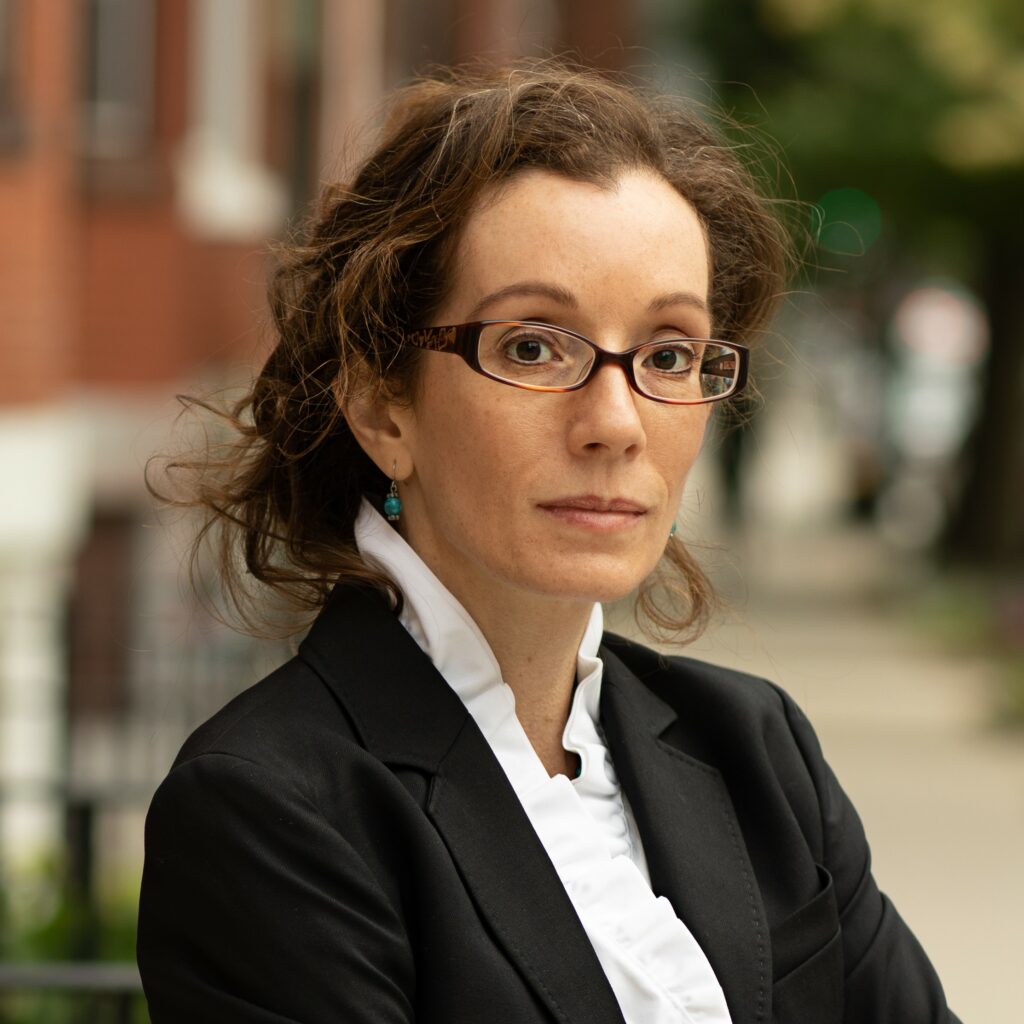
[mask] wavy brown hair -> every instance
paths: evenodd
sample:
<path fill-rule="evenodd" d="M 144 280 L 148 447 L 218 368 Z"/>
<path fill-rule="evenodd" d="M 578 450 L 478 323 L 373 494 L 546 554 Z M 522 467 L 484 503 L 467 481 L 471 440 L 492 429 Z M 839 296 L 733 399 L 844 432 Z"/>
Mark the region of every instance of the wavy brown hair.
<path fill-rule="evenodd" d="M 402 600 L 392 581 L 362 560 L 354 542 L 354 523 L 363 495 L 382 495 L 388 482 L 358 445 L 340 410 L 357 389 L 376 387 L 391 398 L 412 400 L 419 353 L 401 341 L 401 330 L 427 324 L 445 296 L 460 230 L 483 193 L 529 167 L 610 188 L 626 169 L 648 169 L 660 175 L 694 207 L 706 232 L 712 271 L 710 303 L 715 337 L 749 343 L 764 328 L 783 286 L 788 250 L 780 223 L 721 133 L 694 106 L 646 94 L 633 85 L 559 62 L 531 61 L 509 67 L 449 69 L 418 80 L 396 92 L 375 146 L 349 179 L 326 186 L 300 240 L 278 246 L 268 294 L 276 344 L 249 392 L 228 407 L 187 400 L 220 418 L 229 430 L 228 440 L 169 462 L 168 469 L 187 477 L 172 503 L 197 507 L 205 514 L 193 554 L 213 539 L 223 588 L 247 627 L 260 631 L 268 588 L 305 613 L 316 612 L 335 583 L 369 585 Z M 660 569 L 638 592 L 638 617 L 649 634 L 687 639 L 700 631 L 714 598 L 709 582 L 682 541 L 672 538 Z"/>

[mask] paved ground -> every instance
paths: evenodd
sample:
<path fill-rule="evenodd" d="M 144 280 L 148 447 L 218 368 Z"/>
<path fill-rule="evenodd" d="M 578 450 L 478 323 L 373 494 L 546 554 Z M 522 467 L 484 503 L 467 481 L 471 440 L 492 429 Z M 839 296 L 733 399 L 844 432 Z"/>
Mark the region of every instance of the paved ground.
<path fill-rule="evenodd" d="M 733 611 L 689 653 L 767 676 L 781 683 L 801 704 L 817 728 L 826 755 L 862 815 L 873 848 L 876 878 L 917 933 L 940 973 L 951 1004 L 966 1024 L 1017 1024 L 1022 1018 L 1015 984 L 1024 954 L 1024 737 L 992 727 L 993 666 L 982 658 L 957 655 L 915 626 L 900 604 L 928 585 L 927 576 L 884 551 L 868 534 L 844 532 L 814 536 L 776 534 L 746 539 L 742 549 L 714 557 L 719 585 L 733 601 Z"/>

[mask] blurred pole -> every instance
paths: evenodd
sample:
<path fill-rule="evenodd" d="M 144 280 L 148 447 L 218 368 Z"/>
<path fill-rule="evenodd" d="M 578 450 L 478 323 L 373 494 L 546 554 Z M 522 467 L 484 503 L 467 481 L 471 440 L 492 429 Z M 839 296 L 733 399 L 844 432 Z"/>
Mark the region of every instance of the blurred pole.
<path fill-rule="evenodd" d="M 945 540 L 947 549 L 957 558 L 998 568 L 1024 567 L 1024 303 L 1024 271 L 1021 264 L 1019 239 L 1011 234 L 990 239 L 983 277 L 983 296 L 990 321 L 991 346 L 984 374 L 982 406 L 976 428 L 968 445 L 964 485 Z"/>
<path fill-rule="evenodd" d="M 317 115 L 319 102 L 320 44 L 320 31 L 319 6 L 315 0 L 301 0 L 288 10 L 294 20 L 293 87 L 290 117 L 292 131 L 291 158 L 289 173 L 289 189 L 292 199 L 293 210 L 303 210 L 317 192 L 319 127 Z"/>
<path fill-rule="evenodd" d="M 221 241 L 256 241 L 278 230 L 285 219 L 288 203 L 285 185 L 264 164 L 265 103 L 263 73 L 266 44 L 258 6 L 245 0 L 192 0 L 190 7 L 190 67 L 189 126 L 179 162 L 179 207 L 184 221 L 196 237 Z"/>
<path fill-rule="evenodd" d="M 95 801 L 90 797 L 68 798 L 66 812 L 66 836 L 67 850 L 66 881 L 68 898 L 75 915 L 69 934 L 69 948 L 65 954 L 72 960 L 94 960 L 98 954 L 99 918 L 94 885 L 94 854 L 96 815 Z"/>

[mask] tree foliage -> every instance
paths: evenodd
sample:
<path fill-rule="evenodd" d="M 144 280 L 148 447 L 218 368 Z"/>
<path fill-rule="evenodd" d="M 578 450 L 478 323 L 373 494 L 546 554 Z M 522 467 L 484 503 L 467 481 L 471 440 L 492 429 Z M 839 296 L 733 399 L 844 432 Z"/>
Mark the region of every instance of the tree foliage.
<path fill-rule="evenodd" d="M 716 100 L 741 123 L 756 125 L 779 143 L 797 198 L 813 202 L 832 190 L 856 187 L 878 203 L 883 243 L 867 259 L 842 263 L 850 287 L 866 289 L 883 285 L 898 273 L 947 274 L 970 284 L 986 303 L 992 335 L 981 416 L 972 438 L 961 495 L 946 542 L 950 552 L 978 561 L 1024 560 L 1024 260 L 1021 256 L 1024 195 L 1024 5 L 1015 0 L 786 0 L 695 0 L 670 30 L 709 56 Z M 836 265 L 821 251 L 811 263 Z"/>

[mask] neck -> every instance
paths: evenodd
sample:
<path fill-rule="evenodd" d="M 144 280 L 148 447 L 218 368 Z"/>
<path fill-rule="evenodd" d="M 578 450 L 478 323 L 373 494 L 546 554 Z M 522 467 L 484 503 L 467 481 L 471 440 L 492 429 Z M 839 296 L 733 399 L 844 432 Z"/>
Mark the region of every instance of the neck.
<path fill-rule="evenodd" d="M 456 595 L 476 622 L 491 648 L 500 667 L 503 679 L 515 695 L 517 716 L 533 747 L 550 775 L 562 773 L 575 776 L 578 759 L 563 748 L 562 739 L 571 704 L 576 674 L 578 650 L 592 611 L 592 604 L 545 602 L 526 608 L 521 595 L 504 607 L 489 594 L 489 600 L 474 602 L 471 595 Z"/>
<path fill-rule="evenodd" d="M 417 537 L 406 520 L 401 531 L 412 548 L 473 619 L 496 658 L 502 679 L 514 693 L 517 718 L 549 774 L 576 774 L 579 759 L 562 748 L 562 737 L 571 705 L 579 647 L 593 610 L 593 601 L 577 598 L 553 597 L 526 591 L 483 573 L 456 569 L 466 561 L 441 550 L 430 533 Z"/>

